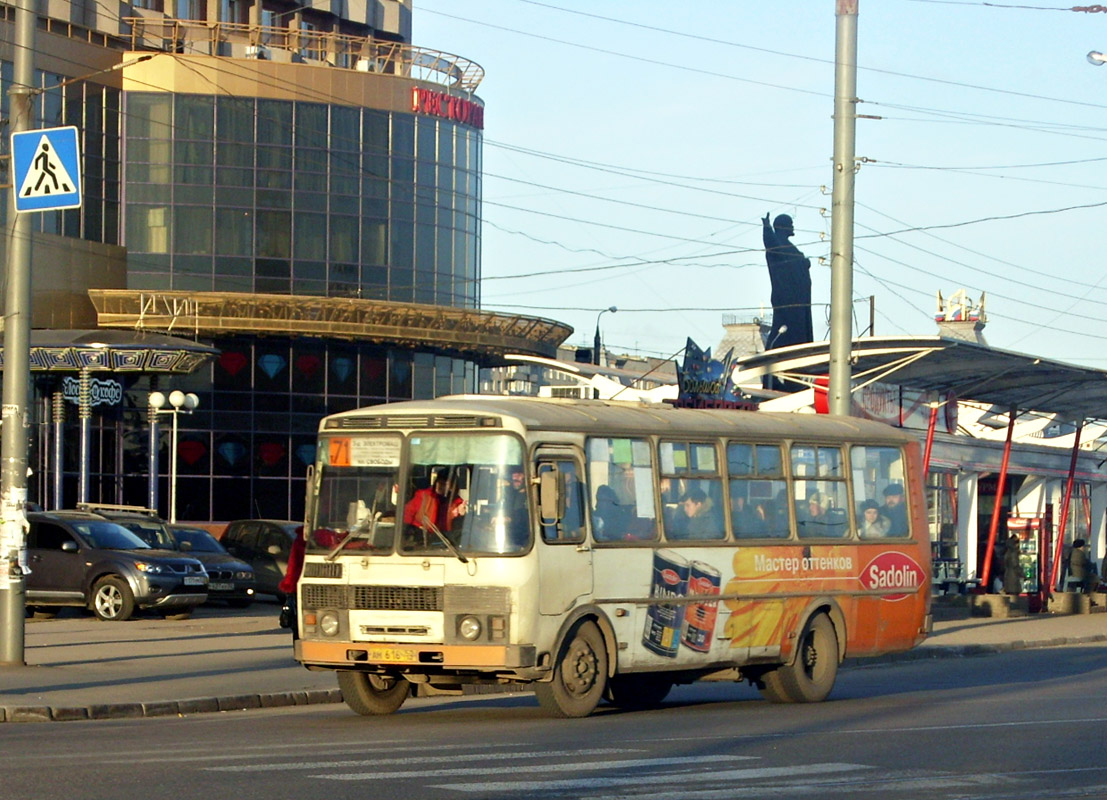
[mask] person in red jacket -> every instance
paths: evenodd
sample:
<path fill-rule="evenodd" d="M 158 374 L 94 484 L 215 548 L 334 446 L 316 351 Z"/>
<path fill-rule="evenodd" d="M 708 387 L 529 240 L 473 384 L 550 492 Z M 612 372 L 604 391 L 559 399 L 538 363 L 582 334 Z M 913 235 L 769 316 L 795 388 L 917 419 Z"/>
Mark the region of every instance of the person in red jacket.
<path fill-rule="evenodd" d="M 439 472 L 435 478 L 433 487 L 417 490 L 405 506 L 403 517 L 405 525 L 414 526 L 424 531 L 431 531 L 431 523 L 442 533 L 449 532 L 457 518 L 465 515 L 468 506 L 456 492 L 444 472 Z"/>
<path fill-rule="evenodd" d="M 296 619 L 296 590 L 303 566 L 306 543 L 303 525 L 296 530 L 296 536 L 291 545 L 285 573 L 277 588 L 284 597 L 284 603 L 280 617 L 280 623 L 281 627 L 291 628 L 294 641 L 298 636 L 298 627 Z"/>

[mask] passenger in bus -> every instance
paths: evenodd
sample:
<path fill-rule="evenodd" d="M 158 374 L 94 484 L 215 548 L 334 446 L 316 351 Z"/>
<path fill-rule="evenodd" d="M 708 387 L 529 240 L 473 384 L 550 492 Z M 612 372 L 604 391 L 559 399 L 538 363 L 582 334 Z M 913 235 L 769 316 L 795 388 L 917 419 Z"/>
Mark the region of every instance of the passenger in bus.
<path fill-rule="evenodd" d="M 789 534 L 789 526 L 787 514 L 778 507 L 777 503 L 769 499 L 758 500 L 755 505 L 754 510 L 762 529 L 759 535 L 772 538 L 787 538 Z"/>
<path fill-rule="evenodd" d="M 619 504 L 615 491 L 609 486 L 605 484 L 598 487 L 596 491 L 595 506 L 593 510 L 593 527 L 594 537 L 599 541 L 612 541 L 623 537 L 626 533 L 629 516 L 629 511 L 626 507 Z"/>
<path fill-rule="evenodd" d="M 416 491 L 405 507 L 403 517 L 405 525 L 427 532 L 432 524 L 442 533 L 447 533 L 452 529 L 454 521 L 467 513 L 467 505 L 457 493 L 456 487 L 449 479 L 445 470 L 437 472 L 432 486 Z"/>
<path fill-rule="evenodd" d="M 902 485 L 898 483 L 891 483 L 883 489 L 884 505 L 880 513 L 889 519 L 889 536 L 903 536 L 909 533 L 907 510 L 904 500 L 904 490 Z"/>
<path fill-rule="evenodd" d="M 698 488 L 692 488 L 682 497 L 681 505 L 684 516 L 684 522 L 679 531 L 674 532 L 677 538 L 694 540 L 717 539 L 723 538 L 725 535 L 711 500 L 704 491 Z"/>
<path fill-rule="evenodd" d="M 513 465 L 508 472 L 510 477 L 505 492 L 503 507 L 503 511 L 506 527 L 511 541 L 517 545 L 522 545 L 528 540 L 529 519 L 524 468 L 520 465 Z"/>
<path fill-rule="evenodd" d="M 767 526 L 763 508 L 751 507 L 745 496 L 732 491 L 731 512 L 731 521 L 735 535 L 741 537 L 754 538 L 764 535 Z"/>
<path fill-rule="evenodd" d="M 880 538 L 888 536 L 890 521 L 880 511 L 880 506 L 872 499 L 865 501 L 862 505 L 861 534 L 862 538 Z"/>

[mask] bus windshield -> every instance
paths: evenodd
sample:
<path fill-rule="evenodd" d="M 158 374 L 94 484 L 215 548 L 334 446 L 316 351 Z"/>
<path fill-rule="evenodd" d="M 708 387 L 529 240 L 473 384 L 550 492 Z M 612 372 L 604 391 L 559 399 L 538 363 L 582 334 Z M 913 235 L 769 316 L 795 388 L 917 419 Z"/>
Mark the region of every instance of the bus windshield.
<path fill-rule="evenodd" d="M 335 555 L 345 550 L 389 552 L 394 548 L 397 490 L 399 484 L 401 439 L 396 435 L 381 436 L 365 435 L 361 436 L 335 436 L 321 442 L 319 480 L 314 521 L 307 542 L 307 552 Z"/>
<path fill-rule="evenodd" d="M 414 435 L 409 442 L 409 478 L 406 484 L 401 553 L 418 555 L 450 549 L 462 555 L 525 553 L 530 544 L 530 514 L 522 444 L 517 438 L 502 434 L 478 435 L 446 435 Z"/>

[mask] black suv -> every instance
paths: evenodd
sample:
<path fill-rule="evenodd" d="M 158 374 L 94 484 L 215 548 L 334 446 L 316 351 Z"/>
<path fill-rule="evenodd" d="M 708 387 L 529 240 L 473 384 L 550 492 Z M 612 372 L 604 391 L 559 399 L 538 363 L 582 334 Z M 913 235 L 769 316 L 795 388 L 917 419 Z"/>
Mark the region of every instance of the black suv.
<path fill-rule="evenodd" d="M 285 573 L 292 543 L 298 534 L 303 523 L 287 520 L 255 519 L 230 522 L 220 540 L 231 554 L 250 564 L 255 572 L 258 592 L 275 595 L 279 598 L 284 598 L 278 587 Z"/>
<path fill-rule="evenodd" d="M 96 514 L 80 511 L 28 512 L 27 556 L 30 572 L 26 577 L 26 604 L 45 617 L 55 614 L 59 606 L 89 607 L 100 619 L 115 621 L 128 620 L 137 608 L 157 610 L 169 619 L 184 619 L 191 615 L 193 608 L 207 599 L 208 576 L 200 560 L 173 552 L 152 548 L 125 528 Z"/>
<path fill-rule="evenodd" d="M 79 509 L 100 515 L 126 528 L 154 548 L 174 551 L 197 559 L 203 564 L 209 576 L 208 600 L 222 600 L 235 607 L 244 608 L 251 604 L 255 591 L 255 575 L 252 567 L 240 559 L 230 555 L 218 541 L 205 530 L 167 524 L 151 509 L 135 506 L 82 503 L 77 505 Z"/>

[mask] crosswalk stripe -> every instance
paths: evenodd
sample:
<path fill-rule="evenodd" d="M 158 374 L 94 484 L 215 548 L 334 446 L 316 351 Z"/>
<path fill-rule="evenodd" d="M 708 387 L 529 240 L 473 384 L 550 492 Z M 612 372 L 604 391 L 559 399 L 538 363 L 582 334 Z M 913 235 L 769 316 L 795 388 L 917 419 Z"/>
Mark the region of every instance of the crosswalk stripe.
<path fill-rule="evenodd" d="M 413 759 L 409 756 L 390 758 L 374 758 L 351 760 L 315 761 L 248 764 L 206 767 L 204 771 L 242 773 L 323 769 L 365 766 L 377 767 L 395 765 L 409 765 Z M 556 751 L 514 752 L 492 752 L 479 754 L 480 761 L 499 761 L 556 757 L 563 758 L 645 752 L 641 749 L 627 748 L 597 748 Z M 467 754 L 450 753 L 437 755 L 421 754 L 418 759 L 421 764 L 448 762 L 455 762 L 459 759 L 471 757 Z M 425 771 L 418 774 L 433 774 Z M 388 773 L 393 776 L 398 773 Z"/>
<path fill-rule="evenodd" d="M 624 787 L 663 783 L 675 777 L 671 774 L 653 774 L 626 776 L 598 776 L 569 780 L 535 781 L 492 781 L 477 783 L 438 784 L 433 787 L 471 793 L 511 792 L 515 796 L 524 791 L 559 791 L 613 787 Z M 776 767 L 758 767 L 738 769 L 703 771 L 681 775 L 684 789 L 677 796 L 688 797 L 687 784 L 710 781 L 735 781 L 794 776 L 815 773 L 830 773 L 873 769 L 867 765 L 844 763 L 825 763 L 811 765 Z"/>
<path fill-rule="evenodd" d="M 710 762 L 755 760 L 750 756 L 717 755 L 604 761 L 529 765 L 514 765 L 511 769 L 513 773 L 548 773 L 596 771 L 613 769 L 646 768 L 668 766 L 699 765 Z M 489 770 L 485 767 L 466 767 L 461 768 L 430 770 L 421 769 L 406 771 L 383 772 L 377 771 L 372 772 L 314 775 L 310 777 L 329 780 L 348 781 L 387 780 L 407 778 L 419 778 L 440 776 L 447 777 L 470 775 L 486 775 Z"/>

